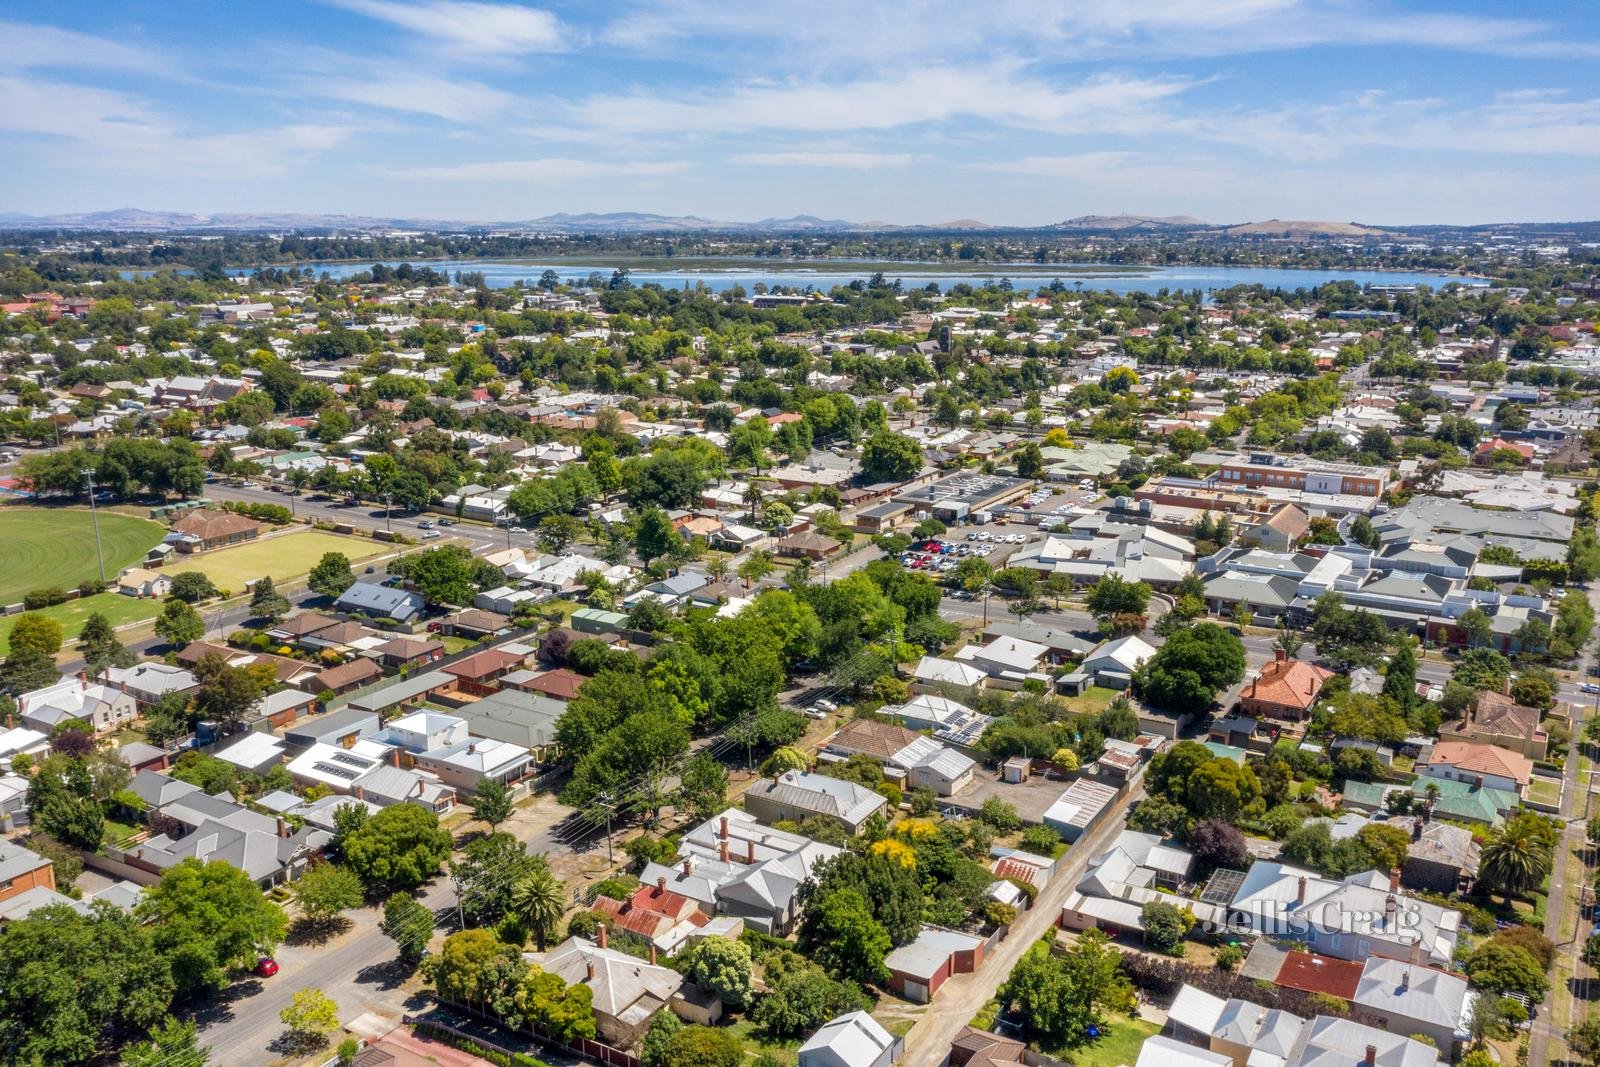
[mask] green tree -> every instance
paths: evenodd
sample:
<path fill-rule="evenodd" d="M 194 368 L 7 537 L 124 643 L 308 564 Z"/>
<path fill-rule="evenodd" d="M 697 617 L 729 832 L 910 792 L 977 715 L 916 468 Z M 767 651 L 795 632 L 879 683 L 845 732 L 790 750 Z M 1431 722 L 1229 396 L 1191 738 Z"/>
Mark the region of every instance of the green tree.
<path fill-rule="evenodd" d="M 856 984 L 832 978 L 810 961 L 789 950 L 779 949 L 765 956 L 763 968 L 767 992 L 757 1000 L 750 1017 L 768 1035 L 776 1039 L 786 1039 L 812 1032 L 824 1023 L 849 1011 L 865 1009 L 869 1004 Z"/>
<path fill-rule="evenodd" d="M 861 458 L 861 469 L 863 477 L 872 482 L 904 482 L 920 472 L 923 460 L 921 448 L 915 440 L 907 436 L 886 431 L 880 431 L 868 439 L 863 448 Z"/>
<path fill-rule="evenodd" d="M 647 564 L 652 560 L 670 554 L 681 546 L 682 538 L 664 511 L 658 508 L 648 508 L 641 512 L 636 523 L 634 535 L 634 548 L 641 561 Z"/>
<path fill-rule="evenodd" d="M 311 987 L 296 991 L 290 1003 L 279 1012 L 280 1021 L 288 1028 L 292 1040 L 298 1047 L 306 1049 L 321 1048 L 339 1027 L 338 1007 L 335 1001 L 317 988 Z"/>
<path fill-rule="evenodd" d="M 167 599 L 155 622 L 155 631 L 169 646 L 181 648 L 200 638 L 204 631 L 204 623 L 201 617 L 189 604 L 177 599 Z"/>
<path fill-rule="evenodd" d="M 836 977 L 864 983 L 884 981 L 888 976 L 883 961 L 893 944 L 888 933 L 874 918 L 866 898 L 860 890 L 848 887 L 815 895 L 808 904 L 802 923 L 799 936 L 800 949 Z"/>
<path fill-rule="evenodd" d="M 179 993 L 186 996 L 223 989 L 232 971 L 252 967 L 283 940 L 287 924 L 282 908 L 268 899 L 248 875 L 220 859 L 206 863 L 190 858 L 164 872 L 159 882 L 147 889 L 135 910 L 136 919 L 150 924 L 157 948 L 169 959 Z"/>
<path fill-rule="evenodd" d="M 88 616 L 78 637 L 78 646 L 84 657 L 87 671 L 93 677 L 97 677 L 108 667 L 130 667 L 137 659 L 121 644 L 105 615 L 95 611 Z"/>
<path fill-rule="evenodd" d="M 701 940 L 694 948 L 689 963 L 688 977 L 718 996 L 726 1003 L 736 1009 L 745 1007 L 750 1003 L 753 991 L 753 963 L 749 946 L 741 941 L 712 937 Z"/>
<path fill-rule="evenodd" d="M 364 895 L 361 880 L 347 869 L 331 863 L 320 863 L 308 869 L 294 884 L 296 900 L 301 915 L 313 926 L 325 926 L 343 911 L 360 906 Z"/>
<path fill-rule="evenodd" d="M 1495 994 L 1520 994 L 1535 1002 L 1542 1000 L 1548 990 L 1548 978 L 1545 971 L 1531 953 L 1521 946 L 1505 944 L 1492 939 L 1474 949 L 1465 960 L 1463 969 L 1474 986 Z"/>
<path fill-rule="evenodd" d="M 1088 592 L 1087 606 L 1091 614 L 1103 621 L 1118 615 L 1144 616 L 1147 610 L 1151 589 L 1143 582 L 1131 582 L 1114 573 L 1108 573 L 1094 584 Z"/>
<path fill-rule="evenodd" d="M 1551 869 L 1553 861 L 1553 848 L 1548 829 L 1538 816 L 1528 815 L 1509 819 L 1482 848 L 1479 877 L 1484 884 L 1501 892 L 1509 905 L 1512 898 L 1526 893 L 1540 885 Z"/>
<path fill-rule="evenodd" d="M 437 874 L 451 847 L 451 835 L 439 827 L 436 813 L 417 804 L 397 804 L 385 808 L 369 818 L 342 841 L 342 848 L 347 864 L 371 891 L 381 889 L 400 890 L 413 888 Z"/>
<path fill-rule="evenodd" d="M 726 768 L 710 753 L 702 752 L 688 758 L 680 774 L 680 783 L 675 797 L 676 806 L 698 821 L 710 818 L 725 807 L 728 773 Z"/>
<path fill-rule="evenodd" d="M 495 779 L 486 778 L 481 781 L 472 798 L 473 813 L 475 818 L 488 824 L 492 831 L 509 818 L 513 810 L 513 800 L 511 788 Z"/>
<path fill-rule="evenodd" d="M 400 960 L 408 966 L 414 967 L 423 959 L 434 928 L 434 914 L 405 892 L 395 892 L 385 901 L 380 928 L 384 934 L 396 943 Z"/>
<path fill-rule="evenodd" d="M 1474 690 L 1492 689 L 1500 690 L 1511 677 L 1511 664 L 1501 653 L 1485 648 L 1473 648 L 1461 654 L 1452 671 L 1451 680 Z"/>
<path fill-rule="evenodd" d="M 1197 713 L 1208 709 L 1218 691 L 1237 682 L 1244 676 L 1244 647 L 1239 639 L 1217 624 L 1202 622 L 1172 635 L 1149 662 L 1141 665 L 1135 674 L 1135 685 L 1154 705 L 1175 711 Z"/>
<path fill-rule="evenodd" d="M 660 1067 L 673 1037 L 684 1028 L 685 1023 L 670 1011 L 656 1012 L 642 1041 L 641 1058 L 646 1067 Z"/>
<path fill-rule="evenodd" d="M 168 595 L 192 604 L 198 603 L 218 595 L 218 589 L 208 576 L 203 573 L 194 571 L 179 572 L 172 576 Z"/>
<path fill-rule="evenodd" d="M 589 986 L 581 982 L 568 985 L 556 975 L 545 972 L 537 966 L 530 966 L 520 982 L 513 999 L 518 1011 L 527 1024 L 556 1039 L 570 1043 L 596 1036 L 596 1026 L 592 1003 L 592 992 Z M 671 1015 L 670 1010 L 659 1014 Z"/>
<path fill-rule="evenodd" d="M 315 592 L 330 599 L 336 599 L 346 591 L 356 580 L 349 560 L 345 554 L 340 552 L 328 552 L 321 557 L 308 576 L 308 586 Z"/>
<path fill-rule="evenodd" d="M 740 1067 L 744 1059 L 743 1041 L 731 1030 L 691 1025 L 675 1033 L 668 1041 L 655 1067 Z"/>
<path fill-rule="evenodd" d="M 1174 955 L 1181 950 L 1181 945 L 1196 921 L 1193 912 L 1186 908 L 1160 900 L 1152 900 L 1143 905 L 1141 916 L 1145 942 L 1158 951 Z"/>
<path fill-rule="evenodd" d="M 11 654 L 24 653 L 34 653 L 46 656 L 54 656 L 63 646 L 62 625 L 54 618 L 33 612 L 26 612 L 18 616 L 9 633 L 8 642 Z"/>
<path fill-rule="evenodd" d="M 528 873 L 516 882 L 511 895 L 509 913 L 523 928 L 535 937 L 539 950 L 543 951 L 549 937 L 559 923 L 566 909 L 567 897 L 565 887 L 546 868 Z"/>
<path fill-rule="evenodd" d="M 209 652 L 196 663 L 193 672 L 198 683 L 193 695 L 195 711 L 199 717 L 217 722 L 226 732 L 240 725 L 254 709 L 275 679 L 273 668 L 268 664 L 252 664 L 244 666 L 231 666 L 219 653 Z"/>
<path fill-rule="evenodd" d="M 274 624 L 288 613 L 291 607 L 288 600 L 277 592 L 271 576 L 263 576 L 256 581 L 249 607 L 252 616 Z"/>
<path fill-rule="evenodd" d="M 1402 641 L 1390 659 L 1385 675 L 1382 692 L 1396 703 L 1402 710 L 1410 708 L 1418 699 L 1416 694 L 1417 666 L 1415 655 L 1409 642 Z"/>
<path fill-rule="evenodd" d="M 1479 608 L 1471 607 L 1457 619 L 1457 626 L 1465 637 L 1467 644 L 1470 648 L 1480 648 L 1486 646 L 1492 638 L 1492 625 L 1488 616 Z"/>
<path fill-rule="evenodd" d="M 151 1030 L 149 1038 L 126 1047 L 122 1053 L 122 1067 L 205 1067 L 209 1062 L 209 1048 L 199 1043 L 196 1024 L 192 1021 L 181 1021 L 169 1016 Z"/>

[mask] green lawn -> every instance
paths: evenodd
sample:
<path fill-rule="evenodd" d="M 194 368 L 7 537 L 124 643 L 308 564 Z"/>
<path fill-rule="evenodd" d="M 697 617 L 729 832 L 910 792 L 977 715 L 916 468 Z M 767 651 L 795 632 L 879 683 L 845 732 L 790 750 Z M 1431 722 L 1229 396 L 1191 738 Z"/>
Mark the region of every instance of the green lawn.
<path fill-rule="evenodd" d="M 0 570 L 0 604 L 17 603 L 30 590 L 52 587 L 70 588 L 99 576 L 92 516 L 87 508 L 62 507 L 52 508 L 6 506 L 0 509 L 0 545 L 4 545 L 4 568 Z M 167 530 L 159 523 L 101 508 L 98 519 L 107 577 L 113 580 L 120 570 L 143 559 L 150 548 L 159 543 Z"/>
<path fill-rule="evenodd" d="M 1072 1051 L 1068 1054 L 1052 1053 L 1060 1058 L 1069 1060 L 1077 1067 L 1130 1067 L 1137 1062 L 1141 1047 L 1147 1038 L 1158 1033 L 1161 1028 L 1158 1024 L 1135 1018 L 1114 1020 L 1093 1044 Z"/>
<path fill-rule="evenodd" d="M 234 547 L 169 560 L 164 569 L 171 573 L 198 571 L 207 575 L 214 584 L 234 595 L 244 593 L 247 583 L 269 575 L 276 584 L 307 575 L 326 552 L 342 552 L 354 566 L 390 550 L 389 546 L 370 540 L 310 529 L 301 530 L 266 537 Z"/>
<path fill-rule="evenodd" d="M 1099 686 L 1089 686 L 1078 696 L 1066 697 L 1062 700 L 1072 712 L 1084 714 L 1095 714 L 1108 708 L 1115 697 L 1119 695 L 1119 691 Z"/>
<path fill-rule="evenodd" d="M 140 599 L 109 592 L 72 601 L 39 610 L 37 614 L 56 619 L 62 626 L 65 649 L 69 650 L 89 615 L 98 612 L 104 615 L 113 627 L 117 627 L 154 618 L 160 611 L 162 602 L 155 599 Z M 15 617 L 4 623 L 4 634 L 0 636 L 0 655 L 9 652 L 9 632 Z"/>
<path fill-rule="evenodd" d="M 798 1062 L 799 1040 L 780 1043 L 768 1043 L 764 1033 L 753 1025 L 748 1019 L 741 1018 L 726 1027 L 744 1041 L 746 1061 L 756 1061 L 765 1055 L 785 1067 L 791 1067 Z"/>
<path fill-rule="evenodd" d="M 1559 805 L 1561 796 L 1562 784 L 1560 780 L 1534 776 L 1530 782 L 1527 792 L 1528 799 L 1541 804 Z"/>

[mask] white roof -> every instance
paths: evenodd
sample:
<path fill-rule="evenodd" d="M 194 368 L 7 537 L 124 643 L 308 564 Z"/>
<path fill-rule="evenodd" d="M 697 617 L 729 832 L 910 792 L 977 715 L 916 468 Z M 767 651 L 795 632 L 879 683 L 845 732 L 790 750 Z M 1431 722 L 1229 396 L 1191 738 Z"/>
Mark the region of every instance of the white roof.
<path fill-rule="evenodd" d="M 1156 649 L 1136 635 L 1129 635 L 1105 643 L 1088 654 L 1083 661 L 1086 666 L 1100 660 L 1109 659 L 1115 662 L 1130 672 L 1142 661 L 1148 661 L 1154 657 Z"/>
<path fill-rule="evenodd" d="M 1164 1036 L 1156 1035 L 1147 1039 L 1141 1049 L 1135 1067 L 1232 1067 L 1232 1061 L 1229 1056 L 1203 1049 Z"/>
<path fill-rule="evenodd" d="M 1179 990 L 1168 1012 L 1168 1019 L 1189 1029 L 1208 1036 L 1214 1033 L 1226 1003 L 1222 998 L 1185 984 Z"/>
<path fill-rule="evenodd" d="M 885 1050 L 893 1046 L 894 1038 L 865 1011 L 855 1011 L 839 1017 L 823 1025 L 799 1049 L 801 1061 L 808 1067 L 872 1067 Z"/>
<path fill-rule="evenodd" d="M 1466 979 L 1434 968 L 1371 955 L 1366 961 L 1353 1003 L 1394 1015 L 1456 1029 L 1461 1024 L 1468 1004 L 1468 987 Z"/>
<path fill-rule="evenodd" d="M 285 745 L 283 740 L 269 733 L 261 732 L 251 732 L 235 743 L 214 753 L 217 757 L 241 767 L 253 768 L 275 757 L 281 756 Z"/>
<path fill-rule="evenodd" d="M 913 671 L 914 678 L 921 681 L 942 682 L 964 687 L 972 687 L 981 683 L 985 676 L 983 672 L 969 665 L 952 660 L 928 656 L 924 656 L 917 664 Z"/>

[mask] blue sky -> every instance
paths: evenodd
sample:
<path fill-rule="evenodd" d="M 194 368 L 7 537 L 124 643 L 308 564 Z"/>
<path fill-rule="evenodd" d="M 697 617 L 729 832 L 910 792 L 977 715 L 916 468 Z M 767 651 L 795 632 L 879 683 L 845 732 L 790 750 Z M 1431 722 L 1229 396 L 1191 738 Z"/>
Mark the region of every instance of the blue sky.
<path fill-rule="evenodd" d="M 971 217 L 998 224 L 1039 224 L 1090 213 L 1188 214 L 1218 222 L 1290 217 L 1399 224 L 1600 218 L 1600 30 L 1586 4 L 1368 0 L 1012 0 L 942 2 L 675 0 L 659 3 L 512 3 L 423 0 L 0 3 L 0 212 L 54 213 L 130 206 L 171 211 L 295 211 L 508 221 L 563 211 L 645 211 L 739 220 L 796 214 L 921 224 Z"/>

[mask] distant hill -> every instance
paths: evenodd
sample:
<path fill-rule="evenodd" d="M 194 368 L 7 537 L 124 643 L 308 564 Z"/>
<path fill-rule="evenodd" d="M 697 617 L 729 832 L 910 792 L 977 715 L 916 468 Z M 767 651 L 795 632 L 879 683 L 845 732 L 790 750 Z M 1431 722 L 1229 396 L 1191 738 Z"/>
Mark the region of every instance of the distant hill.
<path fill-rule="evenodd" d="M 1110 231 L 1206 228 L 1209 224 L 1195 217 L 1186 215 L 1157 217 L 1153 216 L 1120 214 L 1116 215 L 1087 215 L 1065 220 L 1048 228 L 1060 230 L 1093 230 Z"/>
<path fill-rule="evenodd" d="M 1273 219 L 1267 221 L 1247 223 L 1224 228 L 1221 232 L 1231 235 L 1292 236 L 1388 236 L 1390 231 L 1351 222 L 1311 221 L 1289 221 Z"/>

